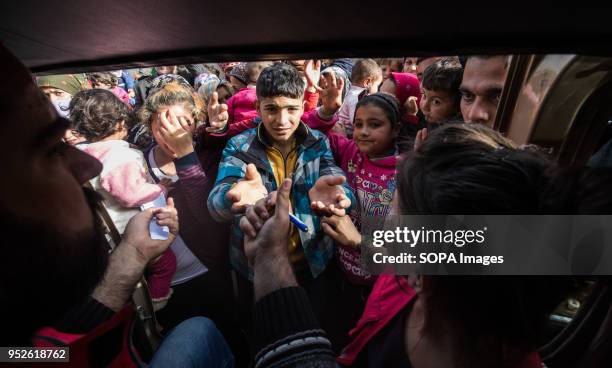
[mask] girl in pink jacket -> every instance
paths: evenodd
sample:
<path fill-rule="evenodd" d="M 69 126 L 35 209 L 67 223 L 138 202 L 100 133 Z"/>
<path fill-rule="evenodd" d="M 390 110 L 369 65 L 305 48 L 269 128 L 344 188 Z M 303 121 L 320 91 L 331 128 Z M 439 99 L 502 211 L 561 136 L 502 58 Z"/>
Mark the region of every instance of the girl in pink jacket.
<path fill-rule="evenodd" d="M 397 99 L 390 95 L 382 93 L 375 93 L 362 98 L 356 106 L 354 121 L 354 129 L 353 141 L 332 131 L 328 136 L 334 157 L 338 165 L 346 172 L 348 184 L 354 189 L 357 199 L 357 207 L 347 216 L 339 217 L 335 216 L 322 219 L 324 231 L 335 240 L 338 247 L 338 258 L 340 267 L 352 283 L 370 286 L 376 279 L 361 267 L 360 234 L 362 219 L 366 216 L 384 217 L 389 214 L 394 191 L 396 187 L 395 178 L 398 155 L 396 143 L 401 124 L 400 108 Z"/>

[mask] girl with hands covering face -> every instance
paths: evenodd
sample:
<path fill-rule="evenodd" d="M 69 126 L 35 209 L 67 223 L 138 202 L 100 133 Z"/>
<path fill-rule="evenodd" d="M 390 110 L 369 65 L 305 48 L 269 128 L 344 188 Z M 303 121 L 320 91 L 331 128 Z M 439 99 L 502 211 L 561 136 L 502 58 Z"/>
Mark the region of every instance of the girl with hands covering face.
<path fill-rule="evenodd" d="M 176 206 L 180 213 L 180 232 L 171 246 L 177 257 L 177 271 L 172 279 L 174 294 L 166 309 L 159 313 L 158 318 L 165 328 L 170 328 L 191 315 L 205 315 L 220 323 L 228 317 L 223 305 L 231 297 L 224 292 L 229 284 L 229 279 L 224 271 L 227 260 L 227 251 L 224 247 L 228 240 L 229 232 L 228 226 L 216 223 L 211 217 L 205 203 L 216 174 L 221 149 L 204 143 L 205 135 L 223 129 L 227 121 L 227 105 L 219 104 L 216 92 L 212 96 L 208 106 L 190 86 L 170 81 L 149 96 L 140 111 L 141 122 L 151 130 L 155 143 L 145 154 L 149 173 L 155 182 L 166 186 L 176 202 Z M 207 289 L 208 297 L 192 301 L 191 294 Z M 207 114 L 209 119 L 207 126 L 203 124 Z M 207 106 L 208 114 L 204 112 Z"/>

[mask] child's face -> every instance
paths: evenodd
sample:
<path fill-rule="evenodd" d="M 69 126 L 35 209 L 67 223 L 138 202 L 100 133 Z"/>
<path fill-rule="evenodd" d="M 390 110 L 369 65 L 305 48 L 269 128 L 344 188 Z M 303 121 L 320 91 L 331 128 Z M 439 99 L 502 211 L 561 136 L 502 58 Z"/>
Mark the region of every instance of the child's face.
<path fill-rule="evenodd" d="M 393 152 L 395 140 L 399 129 L 394 127 L 381 108 L 370 104 L 358 108 L 355 114 L 353 138 L 359 150 L 370 158 L 377 158 L 387 156 Z"/>
<path fill-rule="evenodd" d="M 66 143 L 73 146 L 78 144 L 79 143 L 86 142 L 86 138 L 84 137 L 75 130 L 71 129 L 67 129 L 64 134 L 63 138 Z"/>
<path fill-rule="evenodd" d="M 233 76 L 230 76 L 229 79 L 230 82 L 236 91 L 247 87 L 247 85 L 245 84 L 237 78 Z"/>
<path fill-rule="evenodd" d="M 381 65 L 383 80 L 385 80 L 390 77 L 392 70 L 391 72 L 390 65 L 388 64 L 384 64 L 382 65 Z"/>
<path fill-rule="evenodd" d="M 228 88 L 224 86 L 220 86 L 217 90 L 218 96 L 218 100 L 219 104 L 226 104 L 228 99 L 231 97 L 231 93 Z"/>
<path fill-rule="evenodd" d="M 164 141 L 160 134 L 159 130 L 161 126 L 160 117 L 161 114 L 166 114 L 170 110 L 179 119 L 184 119 L 184 121 L 189 122 L 189 133 L 193 135 L 195 131 L 196 127 L 196 123 L 190 111 L 182 104 L 177 104 L 169 107 L 162 107 L 152 116 L 151 121 L 151 130 L 156 142 L 157 142 L 163 151 L 171 157 L 173 156 L 173 153 L 168 151 L 165 145 L 161 143 Z"/>
<path fill-rule="evenodd" d="M 428 123 L 437 123 L 446 121 L 458 113 L 459 109 L 456 97 L 448 91 L 436 91 L 422 88 L 422 95 L 420 103 L 420 108 L 424 115 L 425 119 Z"/>
<path fill-rule="evenodd" d="M 304 101 L 300 98 L 297 99 L 281 96 L 276 97 L 262 98 L 257 100 L 256 107 L 261 118 L 265 128 L 274 145 L 284 145 L 294 139 L 294 131 L 298 128 L 304 109 Z"/>
<path fill-rule="evenodd" d="M 380 86 L 383 80 L 383 79 L 382 75 L 378 77 L 378 78 L 371 81 L 370 81 L 366 87 L 368 90 L 369 94 L 373 94 L 378 92 Z"/>
<path fill-rule="evenodd" d="M 406 73 L 411 73 L 416 74 L 417 64 L 417 58 L 413 57 L 409 57 L 405 58 L 403 66 L 402 71 Z"/>

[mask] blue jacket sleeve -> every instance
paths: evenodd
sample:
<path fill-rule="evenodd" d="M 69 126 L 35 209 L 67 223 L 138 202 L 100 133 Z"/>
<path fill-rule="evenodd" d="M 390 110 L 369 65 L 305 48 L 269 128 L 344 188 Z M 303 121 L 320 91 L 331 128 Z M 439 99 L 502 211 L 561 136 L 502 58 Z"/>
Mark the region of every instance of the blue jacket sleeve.
<path fill-rule="evenodd" d="M 235 156 L 237 149 L 235 145 L 235 140 L 231 139 L 227 144 L 223 151 L 220 165 L 218 170 L 217 179 L 213 188 L 209 195 L 207 203 L 210 214 L 217 222 L 228 222 L 234 219 L 234 215 L 231 211 L 231 207 L 232 203 L 226 197 L 227 193 L 233 185 L 245 176 L 247 164 Z"/>

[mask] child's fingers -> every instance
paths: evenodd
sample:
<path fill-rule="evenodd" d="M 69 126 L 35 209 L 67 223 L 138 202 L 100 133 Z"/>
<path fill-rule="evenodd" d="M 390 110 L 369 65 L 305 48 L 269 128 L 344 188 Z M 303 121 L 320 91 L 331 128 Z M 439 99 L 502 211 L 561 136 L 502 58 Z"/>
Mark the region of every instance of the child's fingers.
<path fill-rule="evenodd" d="M 233 203 L 230 209 L 230 211 L 234 214 L 244 214 L 247 208 L 247 207 L 244 203 L 238 202 L 234 203 Z"/>
<path fill-rule="evenodd" d="M 175 129 L 177 129 L 181 127 L 181 125 L 178 118 L 172 110 L 173 109 L 168 109 L 167 112 L 169 120 L 169 121 Z"/>
<path fill-rule="evenodd" d="M 158 221 L 169 219 L 178 218 L 178 215 L 168 212 L 159 212 L 161 213 L 157 213 L 155 216 Z"/>
<path fill-rule="evenodd" d="M 330 73 L 330 87 L 335 88 L 337 88 L 337 80 L 335 74 L 336 73 Z"/>
<path fill-rule="evenodd" d="M 212 108 L 216 107 L 217 104 L 218 106 L 218 94 L 217 92 L 213 92 L 211 97 L 210 100 L 209 104 Z"/>
<path fill-rule="evenodd" d="M 178 119 L 181 126 L 183 130 L 187 131 L 191 130 L 191 127 L 193 124 L 192 120 L 188 118 L 184 117 L 179 117 Z"/>
<path fill-rule="evenodd" d="M 170 208 L 174 209 L 175 207 L 174 199 L 172 197 L 168 197 L 168 198 L 166 202 L 168 208 Z"/>
<path fill-rule="evenodd" d="M 344 194 L 340 194 L 336 197 L 337 205 L 338 207 L 344 209 L 350 207 L 351 203 L 350 199 Z"/>
<path fill-rule="evenodd" d="M 321 75 L 320 78 L 319 82 L 319 86 L 323 89 L 327 88 L 327 81 L 325 75 Z"/>
<path fill-rule="evenodd" d="M 239 202 L 241 198 L 241 194 L 238 190 L 232 189 L 231 189 L 227 192 L 226 197 L 227 199 L 232 202 Z"/>

